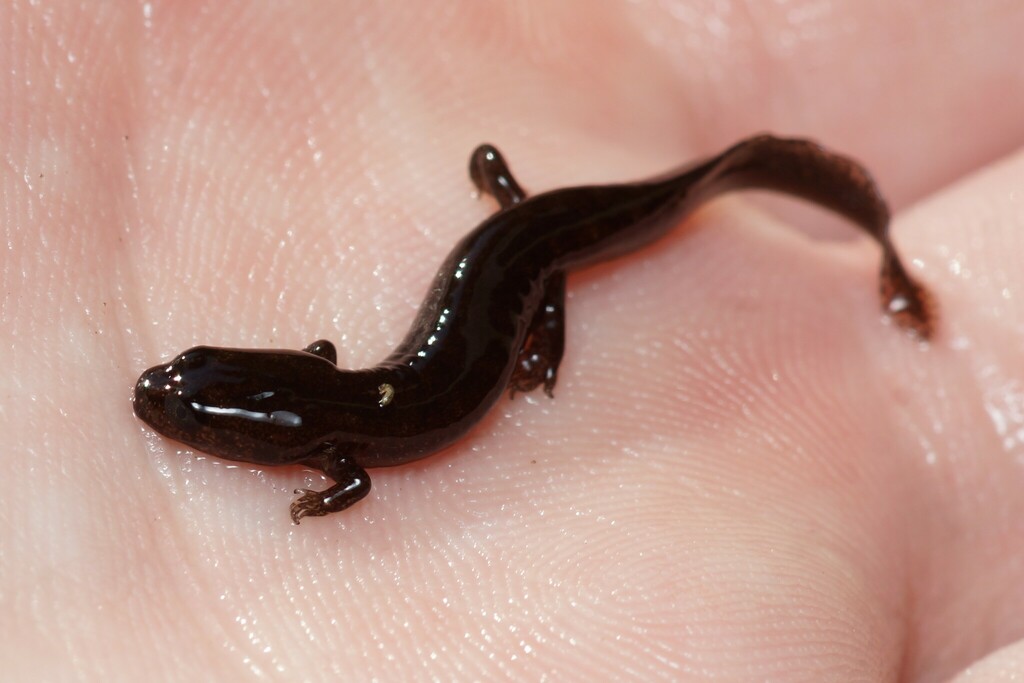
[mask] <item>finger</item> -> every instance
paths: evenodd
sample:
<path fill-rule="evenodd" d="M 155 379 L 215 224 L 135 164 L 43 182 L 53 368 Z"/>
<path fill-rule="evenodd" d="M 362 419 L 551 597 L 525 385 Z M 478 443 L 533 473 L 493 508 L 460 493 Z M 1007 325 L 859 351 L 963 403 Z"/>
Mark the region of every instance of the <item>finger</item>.
<path fill-rule="evenodd" d="M 1020 676 L 1020 672 L 1024 670 L 1024 642 L 1019 641 L 1011 645 L 1008 645 L 990 654 L 966 667 L 960 674 L 953 679 L 952 683 L 1001 683 L 1014 680 Z"/>

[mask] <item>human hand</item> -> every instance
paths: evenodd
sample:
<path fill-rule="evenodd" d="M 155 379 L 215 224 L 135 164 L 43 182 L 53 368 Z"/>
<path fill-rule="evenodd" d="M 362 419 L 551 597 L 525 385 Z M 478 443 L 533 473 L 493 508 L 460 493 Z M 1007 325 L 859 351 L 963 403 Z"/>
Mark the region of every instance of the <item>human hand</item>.
<path fill-rule="evenodd" d="M 463 4 L 267 8 L 234 3 L 55 8 L 14 4 L 3 11 L 5 144 L 2 431 L 7 436 L 0 588 L 6 621 L 0 669 L 27 678 L 229 678 L 246 671 L 278 678 L 595 678 L 767 680 L 940 680 L 1004 645 L 969 680 L 1012 668 L 1021 655 L 1021 385 L 1017 194 L 1024 162 L 1011 156 L 1024 134 L 1019 50 L 1024 14 L 1015 4 L 895 3 L 705 4 Z M 866 163 L 897 210 L 893 237 L 940 304 L 939 335 L 925 347 L 880 320 L 876 294 L 877 250 L 865 240 L 828 244 L 808 239 L 782 214 L 735 196 L 715 204 L 645 252 L 569 278 L 568 347 L 553 401 L 538 393 L 502 404 L 463 444 L 409 467 L 372 471 L 374 491 L 352 510 L 293 527 L 287 513 L 292 489 L 325 481 L 302 469 L 258 471 L 183 451 L 135 421 L 127 398 L 140 370 L 193 344 L 299 348 L 320 336 L 334 340 L 345 367 L 374 364 L 401 338 L 440 258 L 495 207 L 471 199 L 465 157 L 482 140 L 498 143 L 528 190 L 637 179 L 704 155 L 760 130 L 813 137 Z"/>

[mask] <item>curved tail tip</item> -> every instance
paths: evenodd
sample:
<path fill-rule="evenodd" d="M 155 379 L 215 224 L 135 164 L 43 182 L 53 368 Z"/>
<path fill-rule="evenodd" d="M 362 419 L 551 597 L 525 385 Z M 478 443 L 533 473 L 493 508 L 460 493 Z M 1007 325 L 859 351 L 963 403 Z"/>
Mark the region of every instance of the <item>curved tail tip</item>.
<path fill-rule="evenodd" d="M 926 289 L 907 274 L 897 261 L 894 267 L 883 268 L 881 286 L 881 294 L 883 309 L 887 315 L 901 327 L 907 330 L 920 339 L 926 341 L 932 338 L 936 330 L 937 307 L 932 296 Z"/>

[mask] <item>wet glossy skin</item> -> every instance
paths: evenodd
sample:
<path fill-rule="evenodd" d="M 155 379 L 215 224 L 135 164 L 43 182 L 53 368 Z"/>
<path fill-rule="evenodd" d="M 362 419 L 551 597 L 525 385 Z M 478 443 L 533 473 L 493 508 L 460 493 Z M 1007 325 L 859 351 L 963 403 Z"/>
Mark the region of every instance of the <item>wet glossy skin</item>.
<path fill-rule="evenodd" d="M 399 465 L 422 458 L 453 443 L 468 432 L 505 392 L 528 392 L 540 386 L 551 396 L 564 346 L 565 273 L 639 249 L 660 237 L 703 202 L 727 190 L 760 187 L 801 197 L 847 216 L 882 247 L 881 290 L 883 307 L 899 324 L 927 339 L 933 324 L 926 294 L 907 274 L 888 237 L 889 210 L 864 167 L 808 141 L 761 136 L 742 141 L 717 156 L 653 180 L 629 184 L 561 189 L 527 199 L 496 149 L 484 144 L 471 156 L 470 176 L 479 189 L 497 198 L 502 209 L 462 239 L 441 265 L 406 339 L 380 365 L 364 370 L 337 369 L 334 345 L 321 339 L 300 352 L 196 347 L 143 373 L 135 388 L 134 411 L 157 432 L 221 458 L 264 465 L 302 464 L 322 471 L 338 483 L 324 491 L 304 491 L 290 506 L 293 520 L 340 511 L 366 496 L 371 486 L 365 468 Z"/>

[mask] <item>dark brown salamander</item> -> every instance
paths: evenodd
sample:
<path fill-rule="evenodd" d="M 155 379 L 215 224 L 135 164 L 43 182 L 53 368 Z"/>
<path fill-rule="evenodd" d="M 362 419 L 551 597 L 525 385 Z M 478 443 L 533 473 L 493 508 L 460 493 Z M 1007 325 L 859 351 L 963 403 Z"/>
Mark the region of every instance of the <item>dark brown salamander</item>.
<path fill-rule="evenodd" d="M 455 442 L 474 426 L 504 392 L 528 392 L 540 386 L 551 396 L 564 346 L 565 273 L 634 251 L 664 235 L 700 204 L 728 190 L 758 187 L 796 195 L 840 213 L 865 230 L 882 247 L 881 290 L 883 307 L 899 324 L 928 339 L 932 331 L 932 316 L 925 291 L 909 277 L 888 236 L 889 209 L 865 168 L 810 141 L 759 136 L 740 142 L 719 155 L 658 179 L 629 184 L 564 188 L 527 199 L 494 146 L 482 145 L 471 156 L 470 175 L 479 190 L 495 197 L 502 209 L 462 239 L 443 262 L 408 334 L 395 351 L 376 367 L 360 370 L 338 369 L 334 345 L 319 340 L 300 352 L 195 347 L 143 373 L 134 390 L 134 412 L 158 432 L 200 450 L 227 459 L 265 465 L 301 464 L 322 471 L 338 483 L 322 492 L 306 490 L 291 505 L 292 520 L 343 510 L 367 495 L 371 482 L 364 468 L 394 466 L 423 458 Z"/>

